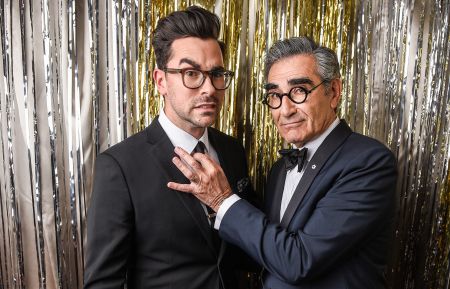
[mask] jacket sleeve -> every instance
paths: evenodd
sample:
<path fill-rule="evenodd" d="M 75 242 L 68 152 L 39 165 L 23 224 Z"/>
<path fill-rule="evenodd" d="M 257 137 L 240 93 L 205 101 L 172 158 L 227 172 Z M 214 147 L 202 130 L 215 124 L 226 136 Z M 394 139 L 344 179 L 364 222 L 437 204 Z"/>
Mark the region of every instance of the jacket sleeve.
<path fill-rule="evenodd" d="M 122 288 L 125 281 L 127 262 L 130 251 L 131 241 L 131 232 L 133 228 L 133 211 L 128 188 L 124 175 L 117 161 L 110 155 L 104 153 L 97 156 L 95 168 L 94 185 L 89 209 L 87 219 L 87 237 L 85 271 L 85 278 L 84 289 L 90 289 L 113 288 Z"/>
<path fill-rule="evenodd" d="M 366 242 L 374 232 L 379 232 L 391 225 L 395 207 L 396 163 L 391 153 L 386 148 L 367 150 L 345 163 L 342 169 L 331 178 L 329 184 L 311 187 L 310 190 L 321 188 L 322 192 L 311 191 L 307 194 L 323 194 L 314 205 L 305 223 L 293 229 L 281 227 L 279 223 L 270 222 L 265 214 L 244 200 L 239 200 L 227 211 L 222 220 L 219 232 L 222 238 L 240 247 L 268 271 L 279 279 L 290 284 L 297 284 L 305 280 L 316 277 L 348 256 L 357 248 Z M 279 194 L 283 192 L 271 192 Z"/>

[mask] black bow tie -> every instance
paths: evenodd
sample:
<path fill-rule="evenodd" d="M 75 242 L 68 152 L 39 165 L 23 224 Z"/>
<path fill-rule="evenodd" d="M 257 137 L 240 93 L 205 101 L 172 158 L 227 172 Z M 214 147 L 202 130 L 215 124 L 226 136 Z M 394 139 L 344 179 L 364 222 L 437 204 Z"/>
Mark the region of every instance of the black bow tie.
<path fill-rule="evenodd" d="M 298 172 L 301 172 L 305 163 L 306 163 L 307 155 L 307 148 L 304 148 L 300 150 L 298 149 L 283 149 L 279 150 L 279 155 L 280 153 L 283 157 L 285 161 L 286 170 L 290 170 L 296 166 L 298 163 Z"/>

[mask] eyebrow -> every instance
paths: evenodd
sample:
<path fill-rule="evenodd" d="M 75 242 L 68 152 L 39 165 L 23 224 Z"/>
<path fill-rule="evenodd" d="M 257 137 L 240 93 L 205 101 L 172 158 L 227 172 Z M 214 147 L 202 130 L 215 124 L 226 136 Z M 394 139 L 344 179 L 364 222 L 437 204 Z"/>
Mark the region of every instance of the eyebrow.
<path fill-rule="evenodd" d="M 290 86 L 293 86 L 303 84 L 308 84 L 312 85 L 313 83 L 313 81 L 309 78 L 294 78 L 287 81 Z M 268 90 L 277 88 L 280 86 L 274 83 L 268 83 L 264 85 L 264 89 Z"/>
<path fill-rule="evenodd" d="M 186 63 L 190 65 L 194 68 L 200 70 L 201 70 L 201 65 L 194 61 L 194 60 L 187 58 L 182 58 L 181 60 L 180 58 L 179 65 L 183 64 L 181 63 Z M 209 70 L 211 71 L 224 70 L 224 67 L 220 65 L 218 65 L 213 67 Z"/>
<path fill-rule="evenodd" d="M 296 78 L 288 80 L 288 84 L 292 86 L 295 85 L 304 84 L 308 84 L 312 85 L 313 83 L 313 81 L 309 78 Z"/>
<path fill-rule="evenodd" d="M 200 65 L 194 61 L 188 58 L 182 58 L 181 60 L 180 58 L 179 64 L 181 65 L 183 63 L 187 63 L 197 69 L 200 69 Z"/>
<path fill-rule="evenodd" d="M 272 83 L 268 83 L 264 85 L 264 89 L 268 90 L 277 88 L 280 87 L 276 84 Z"/>

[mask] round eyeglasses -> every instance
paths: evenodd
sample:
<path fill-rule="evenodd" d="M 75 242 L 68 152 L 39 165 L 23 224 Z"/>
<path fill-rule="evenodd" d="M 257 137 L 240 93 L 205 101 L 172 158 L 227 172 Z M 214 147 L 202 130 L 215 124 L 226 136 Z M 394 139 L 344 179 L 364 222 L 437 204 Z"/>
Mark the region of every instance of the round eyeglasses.
<path fill-rule="evenodd" d="M 283 96 L 288 96 L 289 100 L 296 104 L 300 104 L 306 101 L 309 94 L 322 84 L 326 82 L 326 79 L 320 83 L 309 90 L 303 87 L 292 87 L 288 93 L 284 93 L 270 92 L 265 93 L 264 98 L 262 102 L 268 106 L 272 109 L 276 109 L 280 107 L 282 103 Z"/>
<path fill-rule="evenodd" d="M 168 73 L 180 73 L 182 77 L 182 81 L 184 86 L 190 89 L 196 89 L 202 86 L 207 76 L 209 76 L 212 84 L 215 89 L 220 90 L 224 90 L 228 88 L 234 75 L 234 72 L 226 70 L 220 69 L 216 69 L 208 71 L 205 71 L 193 68 L 185 68 L 181 69 L 173 68 L 166 68 L 162 70 Z"/>

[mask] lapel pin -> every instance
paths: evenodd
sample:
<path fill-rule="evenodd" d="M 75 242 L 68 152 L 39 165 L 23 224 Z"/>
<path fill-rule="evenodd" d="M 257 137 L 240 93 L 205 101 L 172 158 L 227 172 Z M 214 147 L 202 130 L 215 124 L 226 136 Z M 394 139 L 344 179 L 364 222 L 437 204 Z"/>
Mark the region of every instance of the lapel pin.
<path fill-rule="evenodd" d="M 310 167 L 313 169 L 317 168 L 316 167 L 316 165 L 314 164 Z"/>

